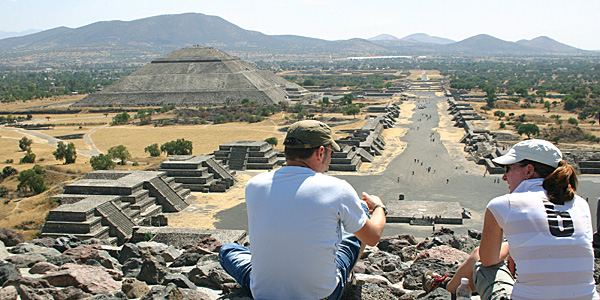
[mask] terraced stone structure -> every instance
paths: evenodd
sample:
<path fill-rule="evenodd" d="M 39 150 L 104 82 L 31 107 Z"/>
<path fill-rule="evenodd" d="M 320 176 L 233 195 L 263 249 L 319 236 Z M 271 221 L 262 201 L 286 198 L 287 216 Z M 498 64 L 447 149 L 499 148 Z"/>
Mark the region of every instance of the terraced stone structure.
<path fill-rule="evenodd" d="M 230 171 L 229 167 L 216 159 L 214 155 L 201 155 L 197 156 L 187 155 L 181 155 L 179 156 L 171 156 L 165 161 L 161 163 L 159 171 L 164 171 L 170 177 L 174 178 L 175 182 L 180 183 L 185 188 L 193 191 L 206 192 L 225 192 L 231 188 L 236 182 L 235 175 L 235 171 Z"/>
<path fill-rule="evenodd" d="M 178 212 L 189 206 L 185 199 L 191 194 L 189 190 L 183 188 L 181 184 L 175 183 L 173 178 L 167 177 L 165 172 L 149 171 L 94 171 L 89 173 L 82 179 L 64 186 L 64 193 L 51 197 L 61 205 L 49 212 L 46 222 L 42 229 L 42 237 L 50 237 L 54 238 L 73 234 L 81 239 L 97 238 L 110 240 L 114 243 L 121 244 L 131 237 L 134 227 L 141 224 L 152 223 L 152 219 L 164 212 Z"/>
<path fill-rule="evenodd" d="M 448 98 L 449 109 L 448 110 L 450 114 L 454 115 L 453 121 L 455 121 L 457 126 L 465 129 L 465 135 L 461 138 L 460 142 L 465 144 L 464 151 L 470 154 L 476 163 L 485 166 L 487 171 L 491 174 L 502 174 L 505 169 L 493 163 L 492 159 L 502 155 L 505 149 L 500 149 L 493 133 L 488 130 L 475 129 L 471 121 L 474 120 L 484 120 L 485 118 L 476 113 L 469 103 L 464 103 L 458 102 L 451 98 Z"/>
<path fill-rule="evenodd" d="M 246 98 L 259 104 L 277 104 L 282 101 L 311 99 L 317 95 L 310 93 L 299 85 L 289 82 L 271 72 L 259 70 L 238 58 L 216 49 L 199 46 L 194 46 L 174 51 L 156 60 L 114 83 L 100 92 L 91 94 L 73 105 L 82 107 L 133 106 L 153 106 L 174 105 L 178 107 L 186 107 L 203 106 L 215 104 L 222 105 L 238 104 Z"/>
<path fill-rule="evenodd" d="M 264 141 L 235 141 L 218 146 L 220 149 L 212 153 L 218 161 L 219 159 L 223 164 L 228 166 L 232 170 L 261 169 L 265 169 L 270 170 L 274 168 L 278 165 L 283 165 L 285 160 L 273 147 Z"/>
<path fill-rule="evenodd" d="M 337 151 L 333 153 L 331 158 L 331 162 L 329 166 L 329 170 L 334 171 L 357 171 L 361 164 L 362 164 L 363 160 L 371 162 L 373 161 L 373 156 L 371 155 L 363 149 L 355 146 L 344 145 L 340 145 L 342 151 Z"/>
<path fill-rule="evenodd" d="M 377 115 L 371 115 L 367 116 L 368 119 L 361 129 L 355 129 L 346 137 L 335 141 L 341 146 L 342 145 L 354 146 L 363 149 L 372 156 L 382 155 L 382 152 L 385 148 L 385 143 L 384 138 L 381 134 L 385 127 L 389 125 L 389 120 L 386 114 L 381 114 Z"/>

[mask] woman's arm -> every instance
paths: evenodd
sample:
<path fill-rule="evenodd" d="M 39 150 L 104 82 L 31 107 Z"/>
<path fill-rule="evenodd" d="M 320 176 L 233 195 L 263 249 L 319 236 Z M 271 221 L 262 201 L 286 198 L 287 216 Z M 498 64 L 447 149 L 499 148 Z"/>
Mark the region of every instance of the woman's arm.
<path fill-rule="evenodd" d="M 503 229 L 498 224 L 493 214 L 487 209 L 486 209 L 482 234 L 479 252 L 480 258 L 482 265 L 488 267 L 499 263 L 507 258 L 509 247 L 508 243 L 503 243 Z"/>

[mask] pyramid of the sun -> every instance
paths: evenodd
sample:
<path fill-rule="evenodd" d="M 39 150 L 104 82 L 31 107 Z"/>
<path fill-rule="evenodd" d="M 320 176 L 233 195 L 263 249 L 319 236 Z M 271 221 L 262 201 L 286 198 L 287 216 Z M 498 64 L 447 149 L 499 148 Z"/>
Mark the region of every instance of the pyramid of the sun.
<path fill-rule="evenodd" d="M 298 85 L 289 82 L 271 72 L 259 70 L 238 58 L 227 54 L 217 49 L 198 46 L 194 46 L 174 51 L 163 57 L 156 60 L 114 83 L 102 91 L 91 94 L 74 105 L 86 107 L 111 106 L 153 106 L 174 105 L 180 107 L 216 104 L 223 105 L 239 103 L 245 98 L 260 104 L 277 104 L 282 101 L 301 99 L 309 95 L 307 91 Z"/>

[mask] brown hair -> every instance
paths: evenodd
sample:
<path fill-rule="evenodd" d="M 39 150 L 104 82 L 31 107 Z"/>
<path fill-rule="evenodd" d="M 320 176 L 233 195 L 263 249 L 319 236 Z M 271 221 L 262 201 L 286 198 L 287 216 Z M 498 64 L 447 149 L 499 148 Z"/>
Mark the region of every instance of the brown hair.
<path fill-rule="evenodd" d="M 285 147 L 284 152 L 285 156 L 287 160 L 306 159 L 312 156 L 312 155 L 318 148 L 319 147 L 311 148 L 293 148 Z"/>
<path fill-rule="evenodd" d="M 518 163 L 524 166 L 530 164 L 532 164 L 536 173 L 542 178 L 544 178 L 543 187 L 546 191 L 550 202 L 560 205 L 564 205 L 564 202 L 572 200 L 575 196 L 578 183 L 577 174 L 577 170 L 572 166 L 563 160 L 560 161 L 557 168 L 554 168 L 550 166 L 529 160 L 524 160 Z"/>

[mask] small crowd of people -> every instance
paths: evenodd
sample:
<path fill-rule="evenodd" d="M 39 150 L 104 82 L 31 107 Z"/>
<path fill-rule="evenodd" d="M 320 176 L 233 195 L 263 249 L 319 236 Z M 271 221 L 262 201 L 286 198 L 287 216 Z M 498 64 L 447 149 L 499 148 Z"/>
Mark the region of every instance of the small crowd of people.
<path fill-rule="evenodd" d="M 323 174 L 331 162 L 331 154 L 341 149 L 334 140 L 329 126 L 316 120 L 303 120 L 289 126 L 284 142 L 286 165 L 277 170 L 259 174 L 248 181 L 245 192 L 247 208 L 250 246 L 227 244 L 220 249 L 219 260 L 222 266 L 253 299 L 340 299 L 345 288 L 352 282 L 353 270 L 366 245 L 375 246 L 379 241 L 386 223 L 387 208 L 379 197 L 363 192 L 359 195 L 347 181 Z M 504 155 L 492 160 L 506 169 L 502 179 L 507 182 L 509 193 L 492 199 L 485 212 L 480 246 L 464 261 L 453 276 L 428 271 L 423 274 L 423 288 L 428 292 L 441 286 L 454 295 L 463 277 L 468 279 L 472 290 L 477 292 L 482 299 L 600 299 L 595 289 L 591 215 L 587 202 L 576 194 L 577 180 L 575 169 L 564 161 L 560 150 L 548 141 L 533 139 L 517 143 Z M 434 222 L 442 216 L 429 217 Z"/>

